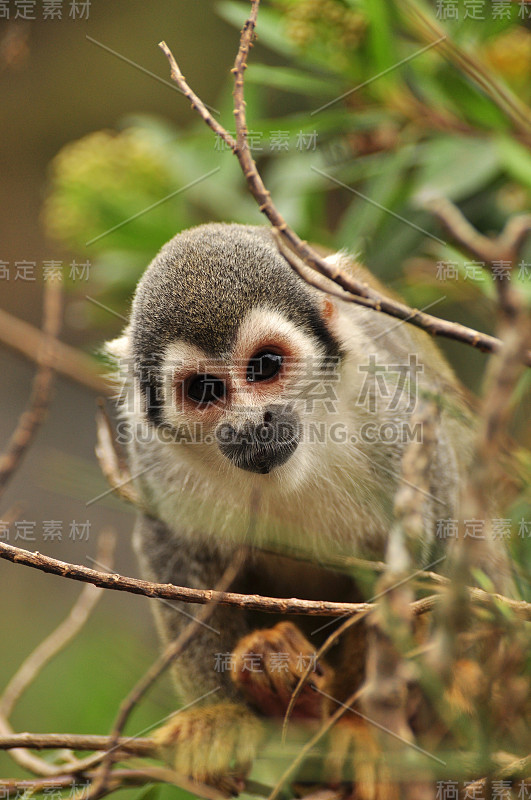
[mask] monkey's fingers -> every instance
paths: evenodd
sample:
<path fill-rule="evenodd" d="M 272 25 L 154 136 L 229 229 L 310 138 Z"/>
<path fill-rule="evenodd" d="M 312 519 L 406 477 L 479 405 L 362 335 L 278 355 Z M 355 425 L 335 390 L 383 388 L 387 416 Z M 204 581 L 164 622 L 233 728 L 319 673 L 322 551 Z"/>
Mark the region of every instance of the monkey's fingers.
<path fill-rule="evenodd" d="M 302 719 L 320 719 L 322 715 L 323 697 L 316 689 L 325 690 L 330 684 L 331 669 L 325 665 L 316 663 L 314 649 L 297 627 L 292 622 L 282 622 L 270 629 L 257 630 L 242 638 L 233 652 L 233 660 L 234 668 L 231 674 L 233 681 L 249 702 L 266 716 L 281 717 L 285 715 L 292 693 L 309 664 L 312 669 L 307 682 L 296 703 L 293 716 Z"/>
<path fill-rule="evenodd" d="M 243 705 L 226 701 L 177 713 L 169 722 L 154 732 L 153 738 L 158 746 L 162 758 L 174 768 L 176 772 L 198 782 L 214 786 L 227 795 L 239 793 L 243 789 L 244 780 L 250 769 L 263 736 L 263 729 L 259 720 Z"/>

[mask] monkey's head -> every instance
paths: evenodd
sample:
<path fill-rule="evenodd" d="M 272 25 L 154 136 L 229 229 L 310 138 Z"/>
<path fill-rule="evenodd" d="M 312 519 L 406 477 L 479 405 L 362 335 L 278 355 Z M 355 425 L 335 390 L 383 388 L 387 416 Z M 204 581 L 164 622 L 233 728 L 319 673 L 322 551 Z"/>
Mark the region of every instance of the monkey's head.
<path fill-rule="evenodd" d="M 304 461 L 308 420 L 324 419 L 333 399 L 325 384 L 336 380 L 342 349 L 333 325 L 335 307 L 329 297 L 306 284 L 281 256 L 267 228 L 210 223 L 179 234 L 163 247 L 140 280 L 133 302 L 130 323 L 122 339 L 110 345 L 111 352 L 128 359 L 129 386 L 133 391 L 136 418 L 140 414 L 152 433 L 183 457 L 216 473 L 254 474 L 254 480 L 287 480 L 290 462 L 297 461 L 299 474 Z"/>

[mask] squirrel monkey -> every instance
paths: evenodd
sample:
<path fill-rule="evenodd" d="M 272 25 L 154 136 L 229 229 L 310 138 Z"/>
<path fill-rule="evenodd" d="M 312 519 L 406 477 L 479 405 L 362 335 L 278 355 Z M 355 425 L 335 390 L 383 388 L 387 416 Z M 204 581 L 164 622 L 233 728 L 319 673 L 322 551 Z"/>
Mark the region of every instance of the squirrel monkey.
<path fill-rule="evenodd" d="M 197 588 L 214 588 L 240 546 L 247 545 L 247 557 L 231 590 L 277 596 L 350 601 L 362 599 L 352 579 L 326 566 L 345 555 L 382 559 L 392 521 L 393 499 L 400 479 L 401 457 L 409 439 L 417 434 L 411 417 L 422 397 L 441 397 L 437 447 L 431 464 L 430 491 L 424 506 L 424 539 L 419 549 L 420 567 L 437 558 L 445 544 L 437 534 L 437 520 L 457 517 L 459 486 L 472 454 L 473 416 L 454 374 L 426 332 L 311 287 L 284 261 L 268 228 L 231 224 L 206 224 L 176 235 L 156 256 L 137 285 L 129 322 L 122 336 L 108 345 L 122 380 L 117 438 L 127 446 L 129 464 L 144 510 L 137 519 L 133 538 L 146 579 Z M 260 715 L 283 713 L 301 670 L 292 666 L 307 642 L 292 622 L 261 617 L 237 608 L 219 606 L 175 664 L 179 696 L 188 706 L 156 735 L 163 749 L 172 750 L 176 771 L 232 791 L 251 765 L 261 740 Z M 362 646 L 347 637 L 337 646 L 336 671 L 315 675 L 339 701 L 350 695 L 363 678 Z M 289 653 L 284 682 L 269 669 L 262 685 L 249 683 L 249 673 L 219 669 L 220 659 L 232 653 L 238 663 L 254 646 L 261 652 Z M 155 605 L 157 623 L 164 640 L 175 638 L 188 623 L 195 605 Z M 328 258 L 380 290 L 382 286 L 363 268 L 341 254 Z M 492 562 L 483 566 L 496 577 L 507 569 L 501 549 L 493 548 Z M 314 718 L 319 704 L 302 694 L 300 715 Z"/>

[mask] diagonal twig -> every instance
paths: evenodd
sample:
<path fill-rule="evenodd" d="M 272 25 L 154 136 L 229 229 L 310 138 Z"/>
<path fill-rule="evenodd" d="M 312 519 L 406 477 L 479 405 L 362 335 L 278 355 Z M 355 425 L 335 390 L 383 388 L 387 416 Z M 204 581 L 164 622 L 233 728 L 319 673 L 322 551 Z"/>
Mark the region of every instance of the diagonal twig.
<path fill-rule="evenodd" d="M 102 595 L 102 590 L 88 583 L 83 589 L 68 615 L 52 633 L 43 640 L 21 665 L 6 687 L 0 698 L 0 735 L 13 737 L 14 733 L 8 720 L 18 700 L 23 693 L 36 678 L 44 666 L 60 652 L 81 630 Z M 39 775 L 54 775 L 61 769 L 23 749 L 16 748 L 11 753 L 13 759 L 21 766 Z M 99 536 L 97 550 L 98 559 L 110 569 L 112 565 L 115 540 L 114 534 L 104 530 Z M 71 771 L 76 760 L 72 753 L 68 767 Z"/>
<path fill-rule="evenodd" d="M 199 97 L 195 94 L 188 84 L 167 44 L 163 41 L 158 44 L 170 63 L 171 76 L 205 122 L 231 149 L 239 162 L 251 193 L 257 202 L 260 209 L 273 225 L 273 229 L 293 252 L 314 270 L 337 284 L 352 297 L 353 301 L 365 307 L 384 313 L 420 328 L 435 336 L 442 336 L 462 342 L 486 352 L 498 352 L 500 345 L 499 340 L 455 322 L 444 320 L 410 307 L 377 291 L 366 283 L 357 279 L 337 265 L 331 265 L 291 229 L 274 204 L 253 160 L 248 144 L 243 87 L 247 56 L 253 39 L 259 4 L 259 0 L 252 0 L 250 16 L 245 23 L 241 34 L 239 50 L 232 70 L 235 77 L 234 86 L 234 112 L 237 135 L 236 141 L 220 123 L 215 120 Z M 531 367 L 531 352 L 527 352 L 523 360 Z"/>
<path fill-rule="evenodd" d="M 101 797 L 107 784 L 116 750 L 121 734 L 132 711 L 153 684 L 178 656 L 184 651 L 203 624 L 211 617 L 219 601 L 214 597 L 198 614 L 194 620 L 190 622 L 178 637 L 170 643 L 162 654 L 133 688 L 121 704 L 109 738 L 109 748 L 104 757 L 90 793 L 91 800 Z M 240 549 L 236 554 L 222 576 L 216 588 L 216 595 L 222 596 L 226 589 L 232 584 L 240 569 L 243 561 L 244 551 Z"/>
<path fill-rule="evenodd" d="M 50 400 L 54 372 L 52 364 L 52 343 L 57 337 L 61 324 L 62 296 L 62 286 L 60 280 L 51 280 L 46 282 L 44 290 L 43 339 L 37 356 L 39 365 L 34 380 L 30 399 L 26 408 L 22 414 L 0 460 L 0 497 L 4 491 L 7 484 L 14 474 L 35 437 L 46 416 Z"/>
<path fill-rule="evenodd" d="M 99 398 L 96 416 L 97 436 L 97 442 L 95 450 L 101 470 L 109 484 L 119 497 L 132 504 L 140 510 L 142 506 L 140 497 L 132 485 L 132 477 L 126 461 L 121 452 L 115 439 L 114 432 L 102 398 Z"/>
<path fill-rule="evenodd" d="M 97 393 L 107 395 L 112 394 L 112 385 L 101 376 L 102 370 L 95 359 L 83 351 L 59 341 L 55 340 L 51 344 L 52 363 L 56 373 Z M 0 309 L 0 343 L 20 354 L 32 362 L 38 361 L 37 355 L 41 351 L 45 338 L 43 332 L 36 327 Z"/>

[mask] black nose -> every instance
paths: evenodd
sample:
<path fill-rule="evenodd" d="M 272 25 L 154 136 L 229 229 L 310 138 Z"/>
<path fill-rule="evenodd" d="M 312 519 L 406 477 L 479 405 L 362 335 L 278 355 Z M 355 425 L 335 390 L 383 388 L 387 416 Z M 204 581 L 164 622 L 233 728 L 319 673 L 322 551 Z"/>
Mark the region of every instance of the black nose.
<path fill-rule="evenodd" d="M 237 429 L 228 423 L 221 424 L 216 431 L 216 437 L 220 450 L 235 466 L 248 471 L 265 474 L 286 462 L 296 450 L 300 440 L 300 423 L 298 415 L 288 407 L 278 406 L 269 406 L 264 410 L 263 421 L 257 424 L 246 422 L 241 428 Z"/>

